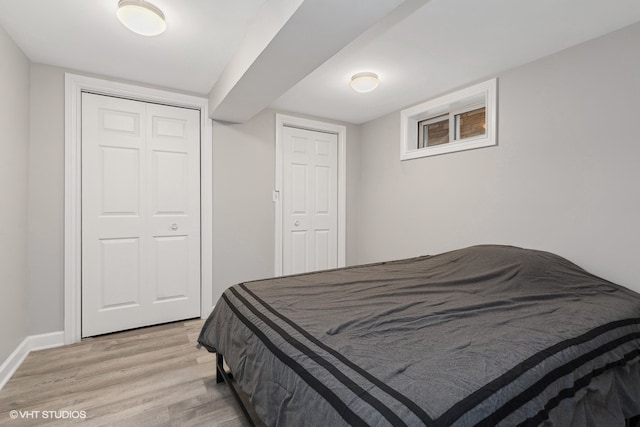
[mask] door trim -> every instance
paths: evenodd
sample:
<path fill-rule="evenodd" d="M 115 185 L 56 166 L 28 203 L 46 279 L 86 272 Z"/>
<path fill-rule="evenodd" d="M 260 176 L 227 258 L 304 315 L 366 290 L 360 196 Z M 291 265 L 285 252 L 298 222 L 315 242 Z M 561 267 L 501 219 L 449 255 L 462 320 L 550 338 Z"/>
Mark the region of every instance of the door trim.
<path fill-rule="evenodd" d="M 89 92 L 147 102 L 152 102 L 200 110 L 200 138 L 201 192 L 200 196 L 201 214 L 201 275 L 200 279 L 201 297 L 201 317 L 206 319 L 213 307 L 213 240 L 213 229 L 212 134 L 212 125 L 208 115 L 208 99 L 166 91 L 68 73 L 65 73 L 65 163 L 64 264 L 64 344 L 70 344 L 81 341 L 81 140 L 81 92 Z"/>
<path fill-rule="evenodd" d="M 282 193 L 283 183 L 282 168 L 283 164 L 282 137 L 284 127 L 292 127 L 335 134 L 337 135 L 338 143 L 338 233 L 338 267 L 346 267 L 346 126 L 280 114 L 276 114 L 275 157 L 275 189 L 273 198 L 275 205 L 275 261 L 274 270 L 275 276 L 281 276 L 283 271 L 283 260 L 282 253 L 283 247 L 282 224 L 283 218 Z"/>

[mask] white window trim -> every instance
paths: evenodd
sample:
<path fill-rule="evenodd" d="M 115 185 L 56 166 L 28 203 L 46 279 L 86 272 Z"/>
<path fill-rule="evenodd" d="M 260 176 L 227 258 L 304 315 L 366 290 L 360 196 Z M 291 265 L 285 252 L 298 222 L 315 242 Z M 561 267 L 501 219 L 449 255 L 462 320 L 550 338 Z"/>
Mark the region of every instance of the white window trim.
<path fill-rule="evenodd" d="M 492 79 L 449 94 L 439 97 L 401 111 L 401 148 L 400 156 L 401 160 L 407 160 L 484 147 L 497 145 L 497 79 Z M 469 105 L 473 105 L 473 100 L 482 97 L 486 100 L 486 135 L 455 141 L 451 140 L 446 144 L 417 149 L 417 133 L 417 123 L 431 116 L 441 115 L 448 112 L 452 114 L 460 109 L 460 102 L 469 99 Z M 453 129 L 450 122 L 450 131 Z M 462 107 L 466 110 L 467 106 Z"/>
<path fill-rule="evenodd" d="M 346 267 L 346 130 L 345 126 L 276 113 L 275 140 L 275 189 L 273 198 L 275 205 L 275 259 L 274 272 L 276 277 L 283 275 L 283 240 L 282 229 L 283 213 L 282 198 L 283 178 L 282 173 L 283 163 L 282 136 L 284 127 L 291 127 L 336 134 L 338 138 L 338 257 L 338 267 Z"/>
<path fill-rule="evenodd" d="M 64 274 L 64 344 L 70 344 L 81 341 L 81 97 L 83 91 L 175 106 L 199 109 L 201 114 L 200 124 L 201 128 L 200 154 L 201 162 L 201 317 L 206 318 L 214 306 L 212 285 L 213 281 L 213 233 L 212 128 L 211 121 L 208 116 L 208 99 L 106 80 L 66 73 L 65 78 L 65 181 Z"/>

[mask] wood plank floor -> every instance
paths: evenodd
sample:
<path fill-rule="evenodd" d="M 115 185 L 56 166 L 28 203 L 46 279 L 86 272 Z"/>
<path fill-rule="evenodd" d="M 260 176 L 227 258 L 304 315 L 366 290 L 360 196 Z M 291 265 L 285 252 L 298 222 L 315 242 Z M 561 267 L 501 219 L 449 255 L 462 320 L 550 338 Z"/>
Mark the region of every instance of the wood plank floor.
<path fill-rule="evenodd" d="M 191 320 L 112 334 L 85 340 L 77 344 L 31 353 L 10 380 L 0 392 L 0 426 L 65 426 L 69 425 L 90 426 L 213 426 L 228 427 L 249 425 L 226 385 L 215 383 L 215 356 L 205 350 L 196 348 L 196 340 L 203 320 Z M 17 419 L 12 419 L 10 411 L 19 411 Z M 64 416 L 68 419 L 54 419 Z"/>

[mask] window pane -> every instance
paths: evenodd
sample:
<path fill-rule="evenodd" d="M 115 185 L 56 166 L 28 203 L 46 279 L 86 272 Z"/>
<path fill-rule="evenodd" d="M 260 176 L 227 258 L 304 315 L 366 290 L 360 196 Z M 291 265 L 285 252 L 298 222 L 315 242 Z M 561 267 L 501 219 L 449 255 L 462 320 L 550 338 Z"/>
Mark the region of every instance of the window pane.
<path fill-rule="evenodd" d="M 449 143 L 449 122 L 448 115 L 438 118 L 425 120 L 418 122 L 418 141 L 417 148 L 422 148 Z"/>
<path fill-rule="evenodd" d="M 459 134 L 456 139 L 458 140 L 485 135 L 486 131 L 486 107 L 481 108 L 456 115 L 455 118 Z"/>

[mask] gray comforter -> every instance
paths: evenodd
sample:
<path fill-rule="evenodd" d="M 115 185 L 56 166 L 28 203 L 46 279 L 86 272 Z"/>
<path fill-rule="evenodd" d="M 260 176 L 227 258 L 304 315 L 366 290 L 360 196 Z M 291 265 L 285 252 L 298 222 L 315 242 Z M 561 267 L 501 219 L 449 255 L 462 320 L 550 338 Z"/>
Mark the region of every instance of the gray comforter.
<path fill-rule="evenodd" d="M 499 425 L 567 425 L 624 426 L 625 419 L 640 415 L 640 295 L 592 275 L 564 259 L 549 253 L 502 246 L 478 246 L 442 254 L 245 283 L 228 288 L 205 324 L 198 341 L 209 350 L 223 353 L 238 383 L 250 397 L 255 409 L 267 425 L 301 426 L 374 425 L 444 426 Z"/>

